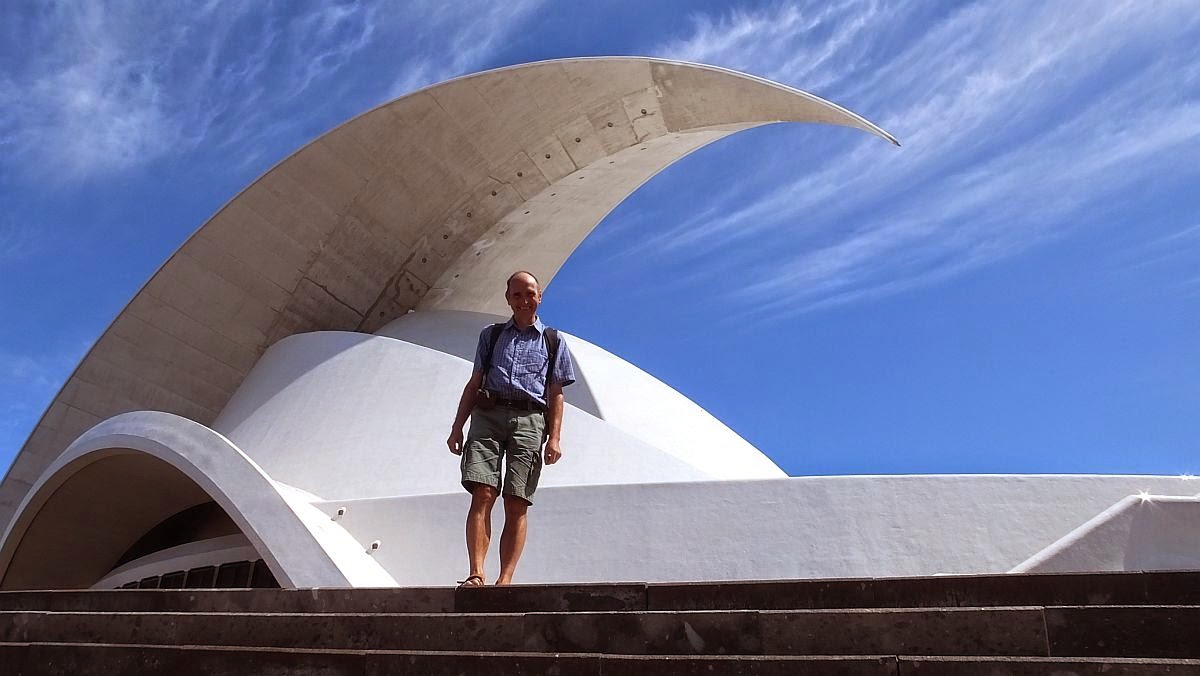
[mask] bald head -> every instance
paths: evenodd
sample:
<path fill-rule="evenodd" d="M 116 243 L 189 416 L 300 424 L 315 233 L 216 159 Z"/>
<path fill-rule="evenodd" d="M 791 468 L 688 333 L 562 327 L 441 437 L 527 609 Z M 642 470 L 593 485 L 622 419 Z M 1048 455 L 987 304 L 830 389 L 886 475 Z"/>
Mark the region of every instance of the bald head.
<path fill-rule="evenodd" d="M 506 295 L 512 288 L 513 282 L 519 280 L 524 281 L 529 280 L 540 289 L 540 283 L 536 277 L 530 272 L 521 270 L 513 273 L 506 281 Z"/>

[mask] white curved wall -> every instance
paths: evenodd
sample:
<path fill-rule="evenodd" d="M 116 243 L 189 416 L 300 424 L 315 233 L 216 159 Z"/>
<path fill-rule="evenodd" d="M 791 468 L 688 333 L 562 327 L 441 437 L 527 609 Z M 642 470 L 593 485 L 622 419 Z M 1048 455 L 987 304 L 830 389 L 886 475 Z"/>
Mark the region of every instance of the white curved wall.
<path fill-rule="evenodd" d="M 445 444 L 459 396 L 472 371 L 469 361 L 397 339 L 346 332 L 318 332 L 291 336 L 274 345 L 256 365 L 214 425 L 277 481 L 329 499 L 460 492 L 458 458 L 450 454 Z M 714 479 L 718 477 L 660 450 L 569 404 L 564 413 L 564 459 L 542 471 L 542 486 Z"/>
<path fill-rule="evenodd" d="M 1200 482 L 1181 478 L 1138 476 L 975 476 L 857 476 L 613 486 L 586 486 L 545 489 L 530 514 L 529 540 L 515 579 L 517 583 L 734 580 L 1004 573 L 1124 497 L 1143 491 L 1166 495 L 1194 495 Z M 470 499 L 464 494 L 326 502 L 318 506 L 327 513 L 346 506 L 346 515 L 338 522 L 360 541 L 382 540 L 376 557 L 401 585 L 446 585 L 467 569 L 461 529 Z M 1196 556 L 1179 558 L 1177 510 L 1149 525 L 1153 532 L 1125 529 L 1105 542 L 1098 557 L 1081 550 L 1063 570 L 1130 570 L 1129 566 L 1194 567 Z M 486 568 L 490 579 L 498 573 L 495 550 Z M 1194 544 L 1195 520 L 1183 532 L 1187 544 Z"/>
<path fill-rule="evenodd" d="M 445 441 L 463 385 L 469 380 L 476 341 L 483 327 L 502 318 L 477 312 L 415 312 L 388 325 L 376 336 L 345 332 L 320 332 L 294 335 L 275 344 L 259 361 L 212 426 L 235 443 L 279 481 L 330 499 L 458 492 L 458 460 L 445 449 Z M 566 389 L 568 402 L 564 418 L 564 461 L 543 471 L 543 486 L 785 477 L 768 458 L 695 404 L 632 365 L 579 338 L 564 334 L 575 356 L 580 381 Z"/>
<path fill-rule="evenodd" d="M 702 408 L 672 388 L 628 362 L 595 345 L 571 336 L 573 353 L 590 385 L 606 422 L 637 436 L 676 457 L 704 470 L 717 478 L 732 480 L 784 478 L 788 475 L 764 454 Z"/>

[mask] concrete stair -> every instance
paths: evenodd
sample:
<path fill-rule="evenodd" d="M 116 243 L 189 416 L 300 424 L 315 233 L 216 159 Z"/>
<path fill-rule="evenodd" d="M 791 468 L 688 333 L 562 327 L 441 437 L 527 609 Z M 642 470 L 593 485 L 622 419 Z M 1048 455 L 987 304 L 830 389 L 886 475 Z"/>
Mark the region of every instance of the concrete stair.
<path fill-rule="evenodd" d="M 0 674 L 170 673 L 175 674 L 275 673 L 352 674 L 719 674 L 1183 674 L 1200 676 L 1200 572 L 1163 572 L 662 584 L 555 585 L 476 588 L 328 589 L 32 591 L 0 592 Z"/>

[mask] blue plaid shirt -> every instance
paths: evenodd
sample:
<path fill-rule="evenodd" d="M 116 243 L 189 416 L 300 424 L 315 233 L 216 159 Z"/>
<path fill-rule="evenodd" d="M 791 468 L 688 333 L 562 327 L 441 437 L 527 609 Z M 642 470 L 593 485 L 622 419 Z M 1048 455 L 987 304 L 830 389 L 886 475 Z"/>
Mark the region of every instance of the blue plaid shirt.
<path fill-rule="evenodd" d="M 492 355 L 491 367 L 484 380 L 484 387 L 498 397 L 512 399 L 531 399 L 546 406 L 545 390 L 547 367 L 549 359 L 549 349 L 544 337 L 545 326 L 538 318 L 530 328 L 521 331 L 510 318 L 500 333 Z M 576 380 L 571 354 L 561 333 L 559 333 L 559 349 L 550 382 L 568 386 Z M 481 332 L 474 361 L 474 371 L 481 371 L 491 332 L 490 325 Z"/>

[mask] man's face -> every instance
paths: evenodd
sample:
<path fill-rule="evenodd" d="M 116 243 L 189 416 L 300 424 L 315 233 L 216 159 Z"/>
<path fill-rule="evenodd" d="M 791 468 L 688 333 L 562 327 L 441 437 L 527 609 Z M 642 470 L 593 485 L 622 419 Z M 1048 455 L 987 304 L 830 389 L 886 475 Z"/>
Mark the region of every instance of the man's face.
<path fill-rule="evenodd" d="M 509 282 L 506 296 L 507 302 L 515 315 L 530 318 L 535 315 L 541 299 L 541 293 L 536 281 L 527 275 L 519 275 Z"/>

